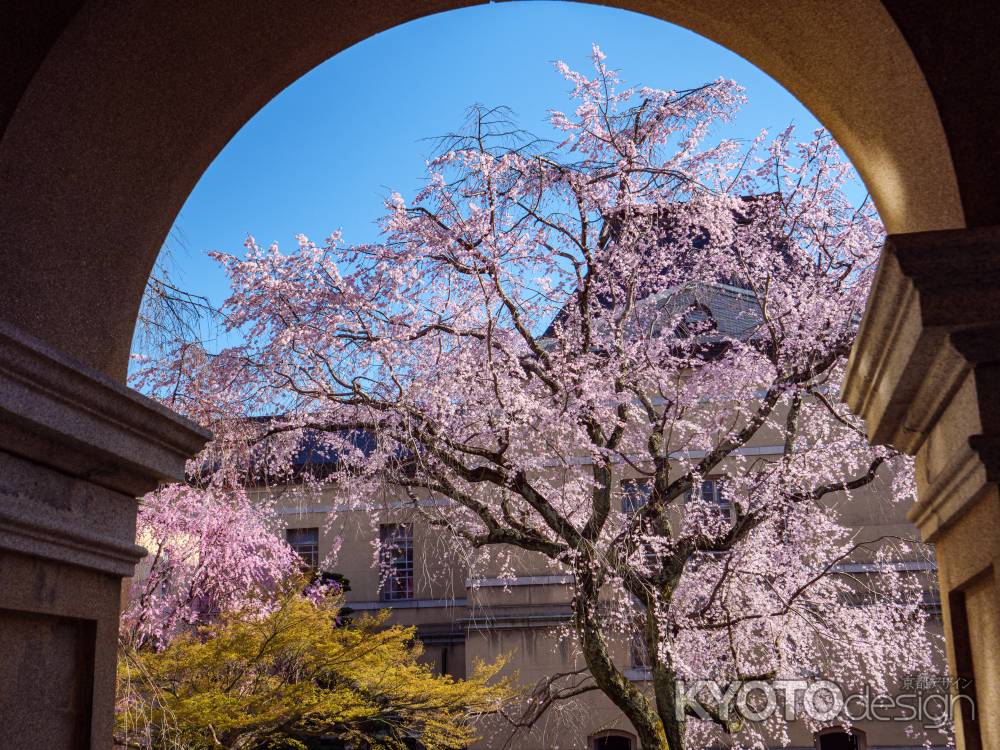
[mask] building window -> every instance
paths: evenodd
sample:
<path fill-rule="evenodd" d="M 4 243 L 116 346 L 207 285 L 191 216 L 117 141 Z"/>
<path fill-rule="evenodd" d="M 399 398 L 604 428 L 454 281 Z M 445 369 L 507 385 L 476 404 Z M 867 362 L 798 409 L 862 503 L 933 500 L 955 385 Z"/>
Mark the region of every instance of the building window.
<path fill-rule="evenodd" d="M 652 494 L 653 482 L 649 479 L 628 479 L 621 482 L 622 497 L 621 502 L 622 513 L 628 516 L 633 515 L 649 502 Z M 653 566 L 657 565 L 658 556 L 647 541 L 640 541 L 640 545 L 644 548 L 643 558 L 647 566 Z M 652 524 L 648 522 L 641 531 L 650 532 Z"/>
<path fill-rule="evenodd" d="M 286 539 L 289 544 L 302 560 L 305 566 L 312 570 L 318 569 L 319 563 L 319 528 L 290 528 L 286 530 Z"/>
<path fill-rule="evenodd" d="M 814 742 L 816 750 L 866 750 L 867 746 L 866 735 L 862 730 L 857 729 L 847 730 L 842 727 L 835 726 L 823 729 L 814 734 Z"/>
<path fill-rule="evenodd" d="M 725 482 L 721 479 L 713 478 L 703 480 L 686 493 L 686 499 L 690 501 L 695 495 L 710 504 L 715 506 L 724 517 L 731 519 L 734 514 L 734 507 L 728 494 L 725 490 Z"/>
<path fill-rule="evenodd" d="M 629 645 L 630 647 L 630 667 L 634 669 L 650 669 L 652 665 L 644 631 L 644 618 L 637 617 L 633 626 Z"/>
<path fill-rule="evenodd" d="M 933 621 L 938 622 L 942 622 L 942 605 L 939 591 L 936 589 L 924 590 L 922 597 L 922 604 L 929 618 Z"/>
<path fill-rule="evenodd" d="M 636 747 L 634 738 L 627 733 L 614 731 L 610 731 L 591 737 L 588 744 L 592 750 L 632 750 Z"/>
<path fill-rule="evenodd" d="M 380 598 L 384 601 L 408 600 L 414 598 L 414 560 L 412 524 L 380 524 L 380 567 L 381 587 Z"/>
<path fill-rule="evenodd" d="M 695 494 L 707 502 L 714 505 L 727 516 L 731 516 L 734 507 L 725 489 L 723 479 L 712 478 L 701 481 L 685 494 L 685 500 L 690 501 Z M 621 482 L 622 495 L 621 506 L 623 514 L 631 515 L 650 501 L 652 490 L 652 481 L 647 479 L 628 479 Z"/>
<path fill-rule="evenodd" d="M 647 479 L 630 479 L 621 481 L 622 496 L 621 503 L 623 513 L 627 515 L 633 514 L 648 502 L 652 493 L 652 482 Z"/>
<path fill-rule="evenodd" d="M 693 303 L 684 314 L 676 330 L 677 336 L 683 338 L 705 336 L 715 332 L 718 326 L 709 308 L 699 303 Z"/>

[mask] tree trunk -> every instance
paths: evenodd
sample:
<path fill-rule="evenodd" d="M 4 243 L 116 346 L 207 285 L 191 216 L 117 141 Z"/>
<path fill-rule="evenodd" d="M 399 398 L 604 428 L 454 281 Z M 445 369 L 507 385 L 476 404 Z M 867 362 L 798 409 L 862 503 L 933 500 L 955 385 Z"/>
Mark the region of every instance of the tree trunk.
<path fill-rule="evenodd" d="M 684 722 L 683 713 L 678 718 L 677 705 L 677 690 L 676 675 L 672 669 L 665 665 L 661 665 L 654 657 L 653 680 L 657 714 L 666 735 L 669 747 L 673 750 L 683 750 Z"/>
<path fill-rule="evenodd" d="M 601 625 L 596 615 L 598 601 L 597 588 L 589 572 L 581 572 L 586 563 L 577 566 L 577 581 L 579 588 L 574 600 L 574 614 L 576 631 L 580 639 L 585 660 L 596 684 L 629 719 L 636 731 L 642 750 L 681 750 L 681 745 L 670 745 L 662 723 L 646 697 L 615 665 L 609 654 Z"/>
<path fill-rule="evenodd" d="M 671 750 L 684 750 L 684 715 L 682 711 L 678 716 L 677 699 L 677 677 L 669 661 L 663 661 L 660 648 L 661 634 L 653 600 L 647 601 L 644 623 L 644 635 L 648 657 L 651 667 L 657 715 L 666 735 Z M 670 600 L 670 594 L 666 588 L 663 592 L 665 600 Z M 670 592 L 676 584 L 675 579 L 669 585 Z"/>

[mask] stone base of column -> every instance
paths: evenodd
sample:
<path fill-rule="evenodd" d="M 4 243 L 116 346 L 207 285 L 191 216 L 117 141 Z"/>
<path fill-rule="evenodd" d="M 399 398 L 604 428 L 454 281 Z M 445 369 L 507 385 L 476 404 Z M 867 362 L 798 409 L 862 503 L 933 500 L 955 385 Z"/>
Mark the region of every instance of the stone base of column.
<path fill-rule="evenodd" d="M 918 500 L 910 515 L 925 540 L 935 544 L 950 668 L 963 693 L 955 701 L 957 744 L 969 750 L 1000 747 L 1000 412 L 1000 226 L 967 230 L 951 230 L 892 236 L 887 240 L 871 297 L 850 362 L 843 396 L 852 409 L 864 418 L 872 442 L 892 445 L 916 457 Z"/>
<path fill-rule="evenodd" d="M 24 750 L 109 749 L 112 739 L 117 632 L 122 580 L 146 552 L 135 544 L 136 497 L 156 487 L 159 482 L 181 479 L 185 460 L 198 451 L 209 435 L 161 406 L 68 358 L 0 321 L 0 655 L 0 747 Z"/>

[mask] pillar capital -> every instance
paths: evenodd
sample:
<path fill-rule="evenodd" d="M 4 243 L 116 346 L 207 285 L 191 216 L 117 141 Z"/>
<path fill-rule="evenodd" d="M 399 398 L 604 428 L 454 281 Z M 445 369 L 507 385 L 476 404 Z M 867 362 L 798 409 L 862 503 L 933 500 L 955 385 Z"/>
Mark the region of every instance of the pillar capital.
<path fill-rule="evenodd" d="M 0 436 L 0 448 L 125 494 L 140 495 L 155 487 L 158 482 L 182 480 L 185 461 L 200 450 L 210 434 L 192 422 L 12 326 L 0 320 L 0 416 L 6 428 Z"/>
<path fill-rule="evenodd" d="M 866 423 L 870 439 L 877 444 L 890 444 L 914 456 L 927 436 L 935 420 L 971 364 L 993 360 L 1000 356 L 1000 340 L 976 336 L 975 331 L 1000 325 L 1000 226 L 974 229 L 946 230 L 888 236 L 870 296 L 849 363 L 843 391 L 844 400 Z M 952 337 L 963 331 L 971 333 L 960 351 Z"/>
<path fill-rule="evenodd" d="M 1000 480 L 1000 400 L 994 396 L 1000 392 L 1000 241 L 1000 226 L 966 230 L 950 230 L 891 236 L 887 239 L 866 312 L 847 369 L 843 395 L 849 406 L 864 419 L 871 441 L 891 445 L 918 458 L 917 475 L 920 499 L 910 516 L 929 540 L 964 513 L 986 485 Z"/>
<path fill-rule="evenodd" d="M 131 575 L 135 563 L 144 553 L 134 540 L 135 497 L 155 488 L 159 482 L 183 479 L 184 462 L 200 449 L 209 433 L 140 394 L 77 362 L 4 322 L 0 322 L 0 485 L 0 548 L 87 568 L 118 576 Z"/>

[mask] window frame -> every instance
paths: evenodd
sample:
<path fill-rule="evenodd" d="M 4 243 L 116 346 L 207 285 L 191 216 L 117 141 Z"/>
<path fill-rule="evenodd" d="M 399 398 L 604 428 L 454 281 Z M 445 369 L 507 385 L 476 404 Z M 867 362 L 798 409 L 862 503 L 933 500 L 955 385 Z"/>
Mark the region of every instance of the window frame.
<path fill-rule="evenodd" d="M 319 568 L 319 553 L 320 531 L 319 527 L 287 527 L 285 535 L 285 540 L 300 558 L 306 568 L 312 571 L 317 571 Z M 293 540 L 294 534 L 303 532 L 313 532 L 315 542 Z"/>
<path fill-rule="evenodd" d="M 415 560 L 413 523 L 379 523 L 379 600 L 387 602 L 396 601 L 407 601 L 415 598 Z"/>
<path fill-rule="evenodd" d="M 620 507 L 623 514 L 631 516 L 648 503 L 652 493 L 652 480 L 644 477 L 620 479 L 619 485 L 621 494 Z M 643 488 L 640 494 L 633 488 Z M 636 502 L 636 499 L 641 499 L 641 502 Z"/>
<path fill-rule="evenodd" d="M 629 639 L 629 668 L 639 670 L 648 670 L 652 669 L 652 659 L 645 638 L 645 616 L 639 615 L 634 620 Z"/>
<path fill-rule="evenodd" d="M 711 486 L 709 504 L 717 509 L 724 518 L 733 523 L 736 519 L 736 507 L 732 500 L 725 495 L 725 483 L 726 477 L 723 475 L 704 477 L 698 484 L 699 497 L 705 500 L 706 485 Z M 691 501 L 694 496 L 695 488 L 693 487 L 683 495 L 685 504 Z"/>

